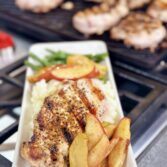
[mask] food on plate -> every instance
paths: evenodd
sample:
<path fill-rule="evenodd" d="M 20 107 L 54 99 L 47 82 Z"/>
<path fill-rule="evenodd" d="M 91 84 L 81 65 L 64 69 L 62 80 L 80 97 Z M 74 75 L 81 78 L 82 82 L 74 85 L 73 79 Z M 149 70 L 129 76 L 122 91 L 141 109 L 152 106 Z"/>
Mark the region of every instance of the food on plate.
<path fill-rule="evenodd" d="M 30 61 L 26 60 L 25 63 L 26 65 L 35 71 L 36 71 L 43 68 L 44 67 L 46 67 L 57 64 L 66 64 L 69 56 L 75 58 L 72 56 L 78 56 L 78 54 L 68 53 L 67 53 L 63 51 L 55 51 L 50 49 L 46 49 L 47 53 L 48 51 L 47 55 L 42 58 L 41 58 L 40 54 L 38 57 L 37 55 L 33 53 L 29 53 L 30 58 L 37 63 L 35 63 L 35 64 Z M 84 56 L 97 63 L 99 63 L 103 61 L 108 55 L 107 53 L 103 53 L 99 54 L 91 54 L 81 55 L 79 56 Z M 73 61 L 72 61 L 73 63 L 75 62 Z"/>
<path fill-rule="evenodd" d="M 87 135 L 83 133 L 79 133 L 75 138 L 72 143 L 69 149 L 69 155 L 70 167 L 88 167 L 88 147 L 87 143 L 88 143 Z"/>
<path fill-rule="evenodd" d="M 75 82 L 69 81 L 64 82 L 60 84 L 53 94 L 45 98 L 42 108 L 36 116 L 34 123 L 33 134 L 31 138 L 30 142 L 23 143 L 22 148 L 22 155 L 25 159 L 29 161 L 32 166 L 49 166 L 50 163 L 53 166 L 63 166 L 67 165 L 68 161 L 68 152 L 69 146 L 72 142 L 75 136 L 80 132 L 82 132 L 82 129 L 85 125 L 86 115 L 89 111 L 85 105 L 81 100 L 75 88 Z"/>
<path fill-rule="evenodd" d="M 150 6 L 149 7 L 147 11 L 148 14 L 153 17 L 159 19 L 164 22 L 166 23 L 167 21 L 167 1 L 165 0 L 154 0 Z"/>
<path fill-rule="evenodd" d="M 87 55 L 83 55 L 71 54 L 60 51 L 56 52 L 51 50 L 47 50 L 52 55 L 48 55 L 44 58 L 41 58 L 32 53 L 30 53 L 30 57 L 35 61 L 38 63 L 36 65 L 32 63 L 29 61 L 25 61 L 25 64 L 30 67 L 35 71 L 36 71 L 33 75 L 28 77 L 28 80 L 32 83 L 34 83 L 43 79 L 47 81 L 54 79 L 59 81 L 68 79 L 75 80 L 83 78 L 96 78 L 105 79 L 107 75 L 107 69 L 105 65 L 99 64 L 99 62 L 103 61 L 107 54 L 101 54 L 93 55 L 89 54 Z"/>
<path fill-rule="evenodd" d="M 107 158 L 105 159 L 101 162 L 102 163 L 97 166 L 98 167 L 108 167 L 108 163 Z"/>
<path fill-rule="evenodd" d="M 92 113 L 96 114 L 96 115 L 101 122 L 107 121 L 106 122 L 114 123 L 117 118 L 118 114 L 118 106 L 116 101 L 114 89 L 113 88 L 108 81 L 105 83 L 97 79 L 93 79 L 89 80 L 85 79 L 81 79 L 77 81 L 75 81 L 75 82 L 79 88 L 81 97 L 81 98 L 86 100 L 84 101 L 90 101 L 87 104 Z M 42 106 L 43 103 L 45 98 L 55 92 L 55 88 L 57 88 L 59 84 L 59 82 L 55 80 L 52 80 L 48 82 L 44 81 L 46 80 L 41 80 L 33 85 L 32 95 L 31 100 L 34 112 L 35 113 L 37 113 Z M 82 85 L 86 85 L 85 88 L 79 86 L 82 82 Z M 93 85 L 93 90 L 92 88 Z"/>
<path fill-rule="evenodd" d="M 114 139 L 110 142 L 106 135 L 104 134 L 101 138 L 99 142 L 91 149 L 88 155 L 88 166 L 91 167 L 96 167 L 103 162 L 104 159 L 107 158 L 108 155 L 113 149 L 116 145 L 118 141 L 116 138 Z"/>
<path fill-rule="evenodd" d="M 111 86 L 110 88 L 109 84 L 107 89 L 107 83 L 105 89 L 104 86 L 101 81 L 100 83 L 98 80 L 79 79 L 77 83 L 77 87 L 79 88 L 80 92 L 81 95 L 85 95 L 81 97 L 85 99 L 87 99 L 90 102 L 89 106 L 88 106 L 91 111 L 91 113 L 95 114 L 99 121 L 100 120 L 102 122 L 104 121 L 114 123 L 115 121 L 111 118 L 116 117 L 116 114 L 115 109 L 118 107 L 114 106 L 117 104 L 113 103 L 111 104 L 110 98 L 111 94 L 109 95 L 107 91 L 110 90 Z M 110 110 L 113 110 L 111 109 L 114 108 L 112 113 Z"/>
<path fill-rule="evenodd" d="M 109 139 L 111 138 L 114 133 L 115 130 L 117 125 L 116 124 L 112 124 L 107 122 L 108 123 L 105 122 L 103 123 L 102 124 L 102 125 L 106 134 Z"/>
<path fill-rule="evenodd" d="M 121 40 L 128 46 L 132 46 L 137 49 L 144 49 L 148 48 L 152 51 L 154 51 L 159 44 L 165 38 L 166 34 L 166 30 L 161 21 L 157 20 L 146 14 L 137 12 L 133 12 L 120 22 L 118 25 L 111 29 L 110 35 L 111 33 L 111 38 L 117 40 Z"/>
<path fill-rule="evenodd" d="M 102 77 L 106 75 L 107 73 L 107 67 L 101 64 L 97 63 L 93 61 L 87 57 L 82 55 L 77 55 L 79 56 L 73 55 L 75 56 L 69 56 L 67 59 L 67 64 L 76 65 L 84 65 L 82 64 L 90 66 L 92 65 L 96 67 L 95 68 L 99 71 L 99 77 Z"/>
<path fill-rule="evenodd" d="M 97 34 L 101 34 L 105 31 L 110 29 L 111 27 L 115 25 L 124 17 L 129 13 L 129 11 L 126 0 L 120 0 L 113 5 L 105 4 L 106 3 L 98 5 L 100 6 L 95 6 L 91 8 L 81 11 L 78 12 L 74 15 L 73 20 L 73 24 L 74 28 L 80 32 L 86 35 Z"/>
<path fill-rule="evenodd" d="M 123 118 L 119 123 L 114 133 L 114 137 L 117 137 L 121 138 L 125 140 L 130 140 L 131 136 L 130 135 L 130 122 L 131 122 L 129 118 Z"/>
<path fill-rule="evenodd" d="M 34 83 L 43 79 L 46 79 L 44 80 L 48 81 L 52 78 L 51 74 L 51 70 L 55 69 L 56 67 L 57 69 L 57 65 L 55 65 L 50 67 L 46 67 L 42 69 L 41 69 L 37 72 L 31 76 L 28 77 L 29 82 Z"/>
<path fill-rule="evenodd" d="M 96 70 L 95 66 L 89 65 L 91 66 L 87 65 L 88 66 L 82 65 L 62 65 L 66 67 L 63 69 L 64 68 L 59 68 L 54 70 L 53 69 L 51 73 L 55 78 L 55 79 L 59 80 L 63 80 L 70 79 L 74 80 L 82 78 L 94 78 L 98 76 L 99 74 L 100 73 Z"/>
<path fill-rule="evenodd" d="M 38 167 L 42 166 L 59 167 L 111 167 L 112 165 L 115 167 L 124 164 L 127 156 L 127 152 L 130 141 L 130 118 L 122 118 L 120 121 L 118 117 L 119 109 L 114 86 L 110 84 L 109 79 L 105 83 L 97 77 L 92 77 L 92 70 L 95 69 L 100 73 L 108 74 L 105 66 L 98 63 L 104 60 L 107 54 L 101 54 L 95 55 L 89 54 L 85 55 L 75 54 L 71 54 L 61 51 L 47 50 L 48 55 L 41 55 L 45 57 L 39 57 L 32 53 L 29 60 L 24 63 L 33 69 L 29 72 L 36 73 L 31 77 L 31 82 L 33 81 L 29 108 L 31 111 L 31 117 L 27 123 L 31 126 L 32 131 L 27 135 L 29 136 L 27 140 L 24 139 L 20 149 L 22 158 L 24 158 L 31 166 Z M 78 78 L 85 75 L 87 76 L 83 78 Z"/>
<path fill-rule="evenodd" d="M 36 82 L 40 80 L 44 79 L 48 81 L 52 79 L 59 80 L 59 81 L 68 79 L 72 80 L 76 80 L 82 78 L 93 78 L 98 76 L 99 74 L 100 73 L 96 70 L 95 66 L 91 66 L 77 65 L 64 65 L 60 64 L 62 65 L 54 65 L 47 68 L 42 69 L 37 72 L 33 75 L 29 77 L 28 76 L 28 80 L 32 83 Z"/>
<path fill-rule="evenodd" d="M 82 90 L 78 85 L 81 80 L 77 81 L 64 81 L 59 83 L 52 91 L 49 96 L 43 97 L 43 103 L 41 103 L 41 107 L 39 112 L 35 111 L 36 115 L 32 118 L 34 118 L 34 123 L 33 134 L 29 142 L 24 142 L 21 149 L 22 155 L 32 166 L 39 166 L 41 165 L 46 166 L 49 164 L 61 166 L 68 164 L 68 151 L 69 147 L 73 140 L 84 128 L 86 124 L 86 117 L 87 113 L 92 113 L 95 115 L 101 116 L 99 119 L 103 121 L 108 121 L 113 122 L 117 118 L 116 115 L 117 109 L 107 108 L 104 106 L 108 104 L 103 102 L 107 100 L 108 93 L 107 95 L 108 88 L 104 94 L 103 100 L 98 93 L 100 91 L 94 92 L 92 88 L 88 88 L 91 90 Z M 86 97 L 86 91 L 91 92 L 89 93 L 94 95 L 90 98 L 96 97 L 99 99 L 98 103 L 104 108 L 110 110 L 107 112 L 98 114 L 96 110 L 91 108 L 92 104 Z M 40 94 L 43 90 L 39 91 L 37 97 L 33 97 L 33 103 L 38 103 L 38 101 L 34 99 L 40 98 Z M 93 86 L 97 89 L 97 88 L 101 90 L 100 86 L 98 87 L 98 81 L 102 84 L 99 80 L 94 82 Z M 108 103 L 113 107 L 115 99 L 112 103 L 112 97 Z M 112 114 L 107 114 L 109 112 Z M 90 82 L 86 81 L 84 82 Z"/>
<path fill-rule="evenodd" d="M 109 167 L 123 167 L 125 163 L 127 155 L 129 143 L 130 143 L 131 134 L 130 133 L 130 119 L 128 118 L 123 118 L 119 123 L 114 133 L 113 138 L 119 138 L 119 140 L 115 147 L 114 148 L 111 152 L 108 159 L 108 163 Z"/>
<path fill-rule="evenodd" d="M 87 124 L 86 122 L 85 132 L 88 137 L 88 149 L 90 150 L 97 144 L 104 134 L 104 130 L 100 123 L 99 122 L 99 121 L 94 115 L 90 114 L 88 114 L 86 120 Z"/>
<path fill-rule="evenodd" d="M 25 10 L 29 10 L 36 13 L 46 13 L 55 8 L 59 6 L 63 1 L 64 0 L 16 0 L 15 2 L 17 6 L 21 9 Z"/>
<path fill-rule="evenodd" d="M 134 9 L 143 7 L 145 5 L 150 3 L 152 1 L 150 0 L 128 0 L 128 5 L 130 9 Z"/>
<path fill-rule="evenodd" d="M 126 159 L 128 150 L 129 142 L 129 140 L 127 140 L 119 139 L 118 143 L 117 144 L 111 152 L 108 158 L 108 167 L 123 167 L 125 164 Z"/>

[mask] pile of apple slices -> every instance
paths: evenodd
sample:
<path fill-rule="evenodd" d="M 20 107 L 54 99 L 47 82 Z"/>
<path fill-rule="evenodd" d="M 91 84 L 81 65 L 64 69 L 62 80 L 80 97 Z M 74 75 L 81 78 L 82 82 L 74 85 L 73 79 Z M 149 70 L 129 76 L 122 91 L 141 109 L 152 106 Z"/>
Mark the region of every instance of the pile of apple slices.
<path fill-rule="evenodd" d="M 107 123 L 100 123 L 94 115 L 90 114 L 88 114 L 86 124 L 85 133 L 79 133 L 75 138 L 73 142 L 70 147 L 69 152 L 70 167 L 123 167 L 126 161 L 127 154 L 130 141 L 130 119 L 125 117 L 121 119 L 118 125 Z"/>
<path fill-rule="evenodd" d="M 85 56 L 81 55 L 72 55 L 68 56 L 66 64 L 57 64 L 46 67 L 44 67 L 37 71 L 33 75 L 28 77 L 29 82 L 34 83 L 39 81 L 43 79 L 47 81 L 52 80 L 52 79 L 60 81 L 65 80 L 75 80 L 83 78 L 90 78 L 88 79 L 95 78 L 102 78 L 106 76 L 107 72 L 107 67 L 101 64 L 95 62 L 91 60 Z"/>

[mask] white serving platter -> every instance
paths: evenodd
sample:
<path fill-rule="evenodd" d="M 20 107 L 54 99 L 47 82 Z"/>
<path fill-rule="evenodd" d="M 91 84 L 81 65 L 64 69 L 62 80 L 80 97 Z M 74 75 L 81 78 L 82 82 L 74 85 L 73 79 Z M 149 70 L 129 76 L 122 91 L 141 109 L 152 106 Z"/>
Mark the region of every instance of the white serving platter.
<path fill-rule="evenodd" d="M 15 151 L 13 165 L 13 167 L 30 167 L 30 165 L 21 157 L 20 152 L 20 148 L 23 141 L 28 141 L 30 138 L 32 134 L 32 124 L 30 124 L 30 123 L 32 119 L 32 110 L 30 101 L 30 97 L 32 89 L 32 87 L 30 83 L 26 80 L 25 85 L 23 98 L 22 107 L 22 112 L 19 125 L 17 141 Z M 30 49 L 30 52 L 37 54 L 35 55 L 39 55 L 42 57 L 46 55 L 46 48 L 48 48 L 56 51 L 61 50 L 70 53 L 91 54 L 96 54 L 101 53 L 108 52 L 106 45 L 103 41 L 84 41 L 82 42 L 63 42 L 55 43 L 57 42 L 51 43 L 41 43 L 33 45 Z M 115 94 L 119 110 L 119 114 L 120 120 L 123 116 L 123 113 L 119 99 L 119 98 L 115 82 L 113 75 L 113 72 L 109 58 L 107 57 L 104 62 L 107 65 L 109 73 L 109 79 L 112 86 L 115 90 Z M 125 167 L 137 167 L 133 152 L 131 146 L 129 146 L 129 148 L 127 160 Z M 29 68 L 27 68 L 26 77 L 32 74 L 34 72 Z"/>

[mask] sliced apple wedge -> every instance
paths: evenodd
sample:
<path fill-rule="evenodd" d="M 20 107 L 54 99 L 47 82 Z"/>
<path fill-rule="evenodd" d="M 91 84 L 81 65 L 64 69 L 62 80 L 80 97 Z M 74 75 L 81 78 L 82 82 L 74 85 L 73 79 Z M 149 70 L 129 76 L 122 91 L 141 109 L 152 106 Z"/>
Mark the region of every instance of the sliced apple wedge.
<path fill-rule="evenodd" d="M 114 137 L 118 137 L 126 140 L 126 139 L 130 140 L 131 136 L 130 129 L 130 122 L 131 122 L 129 118 L 125 117 L 122 119 L 121 119 L 114 133 Z"/>
<path fill-rule="evenodd" d="M 38 71 L 34 74 L 28 77 L 29 82 L 34 83 L 39 81 L 43 79 L 47 81 L 51 80 L 53 78 L 51 74 L 51 71 L 55 68 L 59 66 L 62 66 L 60 65 L 53 65 L 53 66 L 42 68 L 42 69 Z"/>
<path fill-rule="evenodd" d="M 119 138 L 119 140 L 117 144 L 111 152 L 108 159 L 108 166 L 111 167 L 123 167 L 125 163 L 126 158 L 127 156 L 128 148 L 130 141 L 131 134 L 130 133 L 130 119 L 125 117 L 122 119 L 121 119 L 114 133 L 113 138 Z"/>
<path fill-rule="evenodd" d="M 67 64 L 71 64 L 72 65 L 76 64 L 79 65 L 84 65 L 82 64 L 87 65 L 91 65 L 95 66 L 98 71 L 99 71 L 99 77 L 102 77 L 106 75 L 107 71 L 107 67 L 101 64 L 96 63 L 85 56 L 81 55 L 72 55 L 68 57 L 67 60 Z"/>
<path fill-rule="evenodd" d="M 91 65 L 87 66 L 89 65 L 64 65 L 64 66 L 60 68 L 61 67 L 55 68 L 55 69 L 51 71 L 51 76 L 52 74 L 53 79 L 60 80 L 68 79 L 75 80 L 82 78 L 92 78 L 97 76 L 98 75 L 98 71 L 96 70 L 95 66 Z"/>
<path fill-rule="evenodd" d="M 112 124 L 107 122 L 103 122 L 102 125 L 106 134 L 109 139 L 111 138 L 114 133 L 114 132 L 116 128 L 116 124 Z"/>
<path fill-rule="evenodd" d="M 88 153 L 87 140 L 88 142 L 86 134 L 82 133 L 79 133 L 75 138 L 70 147 L 69 152 L 70 167 L 88 167 Z"/>
<path fill-rule="evenodd" d="M 103 160 L 97 167 L 108 167 L 108 162 L 107 158 Z"/>
<path fill-rule="evenodd" d="M 129 143 L 129 140 L 125 140 L 120 138 L 118 143 L 117 144 L 111 152 L 108 158 L 108 167 L 123 167 L 125 163 L 127 155 Z"/>
<path fill-rule="evenodd" d="M 106 135 L 103 135 L 99 142 L 91 149 L 88 155 L 88 166 L 91 167 L 95 167 L 99 165 L 105 158 L 105 154 L 110 144 L 110 143 Z"/>
<path fill-rule="evenodd" d="M 87 114 L 86 121 L 86 123 L 85 132 L 88 138 L 88 149 L 90 150 L 96 145 L 103 135 L 104 134 L 104 130 L 99 121 L 95 116 L 91 114 Z"/>
<path fill-rule="evenodd" d="M 95 66 L 91 65 L 73 65 L 62 64 L 58 65 L 54 65 L 49 67 L 46 67 L 40 70 L 33 75 L 28 77 L 28 80 L 32 83 L 39 81 L 43 79 L 47 81 L 52 80 L 50 79 L 61 80 L 59 81 L 67 79 L 76 80 L 82 78 L 93 78 L 98 76 L 99 74 L 100 73 L 96 70 Z"/>
<path fill-rule="evenodd" d="M 109 141 L 107 136 L 104 134 L 100 140 L 90 151 L 88 155 L 88 163 L 89 167 L 96 167 L 100 165 L 106 158 L 110 153 L 116 145 L 119 139 L 117 138 L 112 139 L 112 141 Z"/>

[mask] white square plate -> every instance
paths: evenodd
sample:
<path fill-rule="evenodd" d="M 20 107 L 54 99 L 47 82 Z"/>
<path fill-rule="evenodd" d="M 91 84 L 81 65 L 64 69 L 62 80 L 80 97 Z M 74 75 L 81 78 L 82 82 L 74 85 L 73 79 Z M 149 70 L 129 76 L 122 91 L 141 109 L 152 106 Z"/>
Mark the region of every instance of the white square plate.
<path fill-rule="evenodd" d="M 32 117 L 32 112 L 30 100 L 30 97 L 32 89 L 31 84 L 26 80 L 25 84 L 23 100 L 22 105 L 22 112 L 19 126 L 17 142 L 15 150 L 15 154 L 14 158 L 13 167 L 30 167 L 30 166 L 20 155 L 20 148 L 23 141 L 28 141 L 32 133 L 32 127 L 30 124 Z M 107 48 L 104 42 L 100 41 L 86 41 L 82 42 L 70 42 L 52 43 L 48 43 L 36 44 L 34 45 L 30 48 L 30 52 L 37 54 L 35 55 L 39 55 L 42 57 L 46 55 L 46 48 L 48 48 L 56 51 L 61 50 L 70 53 L 91 54 L 95 54 L 108 52 Z M 110 61 L 108 57 L 107 57 L 104 62 L 108 68 L 109 74 L 109 78 L 110 82 L 114 88 L 115 90 L 115 94 L 117 102 L 119 109 L 119 113 L 120 120 L 123 116 L 123 112 L 120 103 L 118 94 L 113 75 L 113 73 Z M 135 159 L 130 145 L 127 160 L 126 167 L 137 167 Z M 27 68 L 26 78 L 34 72 L 29 68 Z"/>

